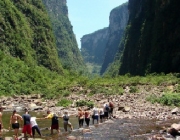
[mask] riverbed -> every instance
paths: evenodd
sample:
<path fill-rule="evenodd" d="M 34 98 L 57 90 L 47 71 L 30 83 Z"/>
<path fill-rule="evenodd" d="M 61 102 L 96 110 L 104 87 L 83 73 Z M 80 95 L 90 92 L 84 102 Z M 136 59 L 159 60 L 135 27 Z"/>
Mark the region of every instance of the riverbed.
<path fill-rule="evenodd" d="M 110 119 L 102 123 L 98 124 L 92 125 L 92 121 L 90 127 L 91 128 L 86 128 L 85 123 L 83 128 L 90 131 L 83 133 L 83 129 L 78 129 L 78 121 L 77 117 L 73 116 L 74 117 L 70 117 L 70 121 L 75 129 L 71 132 L 72 131 L 65 132 L 63 128 L 63 123 L 61 118 L 60 117 L 59 123 L 61 132 L 60 136 L 59 136 L 54 129 L 55 134 L 50 136 L 50 132 L 49 128 L 52 121 L 47 119 L 43 120 L 37 120 L 37 122 L 41 130 L 43 137 L 43 139 L 48 140 L 66 140 L 68 136 L 74 136 L 79 140 L 85 139 L 100 140 L 149 140 L 152 135 L 159 134 L 161 133 L 165 136 L 168 136 L 166 132 L 162 132 L 163 128 L 164 127 L 168 127 L 173 123 L 179 123 L 180 121 L 180 120 L 161 120 L 161 121 L 153 119 L 149 120 L 145 119 L 125 119 L 127 118 L 121 119 Z M 12 113 L 13 112 L 3 112 L 3 116 L 4 128 L 8 130 L 10 117 Z M 45 113 L 46 112 L 30 112 L 31 116 L 35 116 L 38 118 L 43 118 Z M 13 130 L 7 132 L 3 132 L 3 137 L 12 136 L 13 134 Z M 38 134 L 36 132 L 35 138 L 39 138 Z M 21 116 L 24 112 L 18 112 Z M 20 130 L 20 136 L 22 130 Z"/>
<path fill-rule="evenodd" d="M 74 132 L 68 131 L 68 133 L 64 133 L 63 122 L 61 118 L 59 118 L 59 121 L 60 129 L 62 133 L 62 135 L 60 136 L 58 136 L 56 130 L 54 130 L 54 135 L 50 135 L 50 131 L 49 129 L 51 125 L 51 119 L 37 120 L 36 120 L 43 136 L 43 139 L 48 140 L 52 139 L 53 140 L 57 140 L 59 138 L 63 140 L 64 139 L 66 139 L 67 135 L 69 135 Z M 13 136 L 14 132 L 12 129 L 9 131 L 8 132 L 9 128 L 10 117 L 12 114 L 12 112 L 3 112 L 3 123 L 5 132 L 4 130 L 3 133 L 3 138 L 9 136 L 7 137 L 12 136 Z M 79 129 L 78 128 L 78 121 L 77 117 L 70 117 L 70 120 L 75 130 Z M 33 116 L 37 117 L 38 118 L 44 118 L 44 116 L 46 112 L 30 112 L 30 115 Z M 35 136 L 36 138 L 40 138 L 40 137 L 36 132 Z M 21 134 L 22 129 L 20 127 L 19 134 L 20 136 Z M 25 112 L 18 112 L 18 114 L 22 115 Z M 72 135 L 78 135 L 80 134 L 75 134 L 78 132 L 75 132 L 76 133 Z"/>

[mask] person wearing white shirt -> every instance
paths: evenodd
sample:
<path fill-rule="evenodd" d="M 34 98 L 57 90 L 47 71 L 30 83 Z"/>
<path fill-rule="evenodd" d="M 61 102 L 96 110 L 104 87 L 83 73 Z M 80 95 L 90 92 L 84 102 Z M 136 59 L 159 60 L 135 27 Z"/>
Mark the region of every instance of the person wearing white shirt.
<path fill-rule="evenodd" d="M 94 107 L 93 110 L 93 115 L 92 122 L 94 125 L 94 120 L 97 120 L 97 125 L 99 122 L 99 112 L 98 108 Z"/>
<path fill-rule="evenodd" d="M 36 129 L 36 131 L 40 136 L 41 138 L 42 135 L 39 128 L 37 123 L 36 120 L 36 119 L 40 119 L 42 118 L 31 117 L 30 121 L 32 129 L 32 134 L 34 139 L 35 131 Z"/>

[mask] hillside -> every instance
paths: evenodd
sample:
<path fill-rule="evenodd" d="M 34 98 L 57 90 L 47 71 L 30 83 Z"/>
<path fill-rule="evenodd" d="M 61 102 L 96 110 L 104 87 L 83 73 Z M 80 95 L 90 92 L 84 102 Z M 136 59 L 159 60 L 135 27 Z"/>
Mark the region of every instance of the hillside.
<path fill-rule="evenodd" d="M 58 94 L 63 94 L 63 90 L 73 82 L 72 78 L 77 76 L 76 73 L 69 75 L 69 71 L 65 71 L 62 67 L 57 51 L 55 39 L 50 20 L 45 8 L 44 4 L 40 1 L 8 0 L 1 0 L 0 3 L 0 64 L 1 62 L 0 71 L 0 96 L 15 95 L 25 95 L 34 93 L 36 94 L 38 93 L 44 95 L 47 99 L 55 96 Z"/>
<path fill-rule="evenodd" d="M 0 3 L 1 8 L 0 9 L 0 46 L 1 46 L 0 51 L 11 57 L 18 58 L 23 61 L 25 61 L 28 66 L 36 65 L 43 66 L 51 70 L 61 72 L 62 68 L 57 54 L 55 42 L 49 18 L 43 5 L 40 1 L 29 1 L 27 2 L 23 0 L 16 1 L 14 0 L 1 0 Z"/>
<path fill-rule="evenodd" d="M 75 35 L 73 32 L 73 27 L 70 22 L 68 16 L 68 8 L 66 4 L 66 0 L 42 0 L 49 14 L 53 28 L 53 31 L 55 36 L 57 49 L 58 51 L 58 55 L 62 63 L 63 67 L 64 68 L 69 70 L 78 71 L 85 71 L 85 65 L 84 63 L 79 49 L 77 43 L 75 36 Z"/>

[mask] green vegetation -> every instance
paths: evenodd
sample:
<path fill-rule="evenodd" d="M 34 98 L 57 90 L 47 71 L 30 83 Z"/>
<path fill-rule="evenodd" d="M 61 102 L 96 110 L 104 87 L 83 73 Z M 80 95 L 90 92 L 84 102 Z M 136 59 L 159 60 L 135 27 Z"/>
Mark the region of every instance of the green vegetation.
<path fill-rule="evenodd" d="M 92 101 L 88 101 L 80 100 L 81 101 L 77 101 L 76 104 L 77 107 L 84 106 L 86 106 L 92 108 L 94 107 L 94 103 Z"/>
<path fill-rule="evenodd" d="M 130 91 L 128 92 L 133 93 L 137 93 L 138 91 L 137 87 L 135 86 L 130 86 Z"/>
<path fill-rule="evenodd" d="M 56 49 L 55 40 L 53 34 L 52 29 L 49 18 L 41 1 L 28 1 L 20 0 L 16 1 L 10 0 L 1 0 L 0 3 L 0 45 L 1 51 L 8 55 L 18 58 L 23 61 L 30 66 L 37 66 L 35 65 L 43 66 L 51 70 L 56 71 L 62 74 L 63 70 L 58 57 Z"/>
<path fill-rule="evenodd" d="M 128 26 L 127 26 L 124 39 L 122 43 L 124 44 L 124 49 L 122 58 L 117 58 L 121 60 L 121 65 L 119 68 L 119 74 L 123 75 L 127 73 L 131 73 L 133 75 L 144 75 L 156 72 L 159 73 L 163 72 L 167 74 L 168 73 L 175 73 L 180 72 L 180 54 L 179 56 L 180 49 L 179 45 L 180 41 L 180 35 L 175 32 L 180 30 L 180 27 L 178 26 L 180 19 L 180 15 L 179 17 L 180 10 L 178 6 L 178 1 L 140 1 L 136 0 L 134 1 L 129 1 L 129 13 L 130 13 L 129 17 Z M 122 51 L 120 49 L 118 53 L 119 55 Z"/>
<path fill-rule="evenodd" d="M 152 95 L 148 97 L 147 96 L 147 101 L 149 101 L 153 103 L 157 103 L 156 102 L 164 105 L 171 106 L 176 106 L 180 107 L 180 92 L 178 93 L 166 93 L 164 94 L 160 97 L 154 96 L 156 95 Z"/>
<path fill-rule="evenodd" d="M 88 70 L 92 77 L 100 75 L 100 70 L 101 66 L 94 63 L 86 63 L 86 66 Z"/>
<path fill-rule="evenodd" d="M 64 5 L 60 12 L 61 16 L 56 17 L 54 13 L 50 13 L 52 17 L 53 30 L 44 6 L 40 0 L 20 0 L 16 1 L 10 0 L 1 0 L 0 3 L 0 70 L 0 96 L 24 95 L 35 94 L 41 94 L 44 99 L 60 99 L 57 105 L 68 106 L 73 103 L 65 98 L 72 94 L 74 87 L 82 87 L 82 90 L 76 90 L 76 94 L 86 94 L 89 96 L 96 94 L 102 94 L 106 96 L 113 95 L 120 95 L 124 94 L 124 87 L 129 86 L 131 94 L 138 92 L 137 85 L 177 85 L 175 91 L 178 93 L 172 93 L 168 90 L 160 97 L 151 96 L 148 100 L 154 102 L 158 102 L 167 105 L 174 105 L 179 106 L 180 80 L 180 74 L 176 73 L 165 74 L 163 73 L 158 74 L 154 73 L 142 76 L 133 76 L 129 73 L 123 76 L 117 76 L 118 69 L 115 64 L 121 62 L 117 60 L 111 69 L 115 68 L 111 76 L 107 74 L 102 77 L 95 75 L 89 78 L 89 77 L 83 75 L 85 70 L 78 52 L 74 35 L 72 32 L 72 27 L 69 23 L 67 16 L 67 7 Z M 77 101 L 77 106 L 84 106 L 93 107 L 94 105 L 93 101 L 82 101 Z M 147 21 L 143 19 L 143 28 L 140 29 L 142 34 L 147 25 Z M 62 64 L 65 69 L 62 68 L 59 56 L 62 60 Z M 96 67 L 95 73 L 100 70 Z M 51 7 L 47 1 L 45 1 L 47 5 Z M 53 29 L 56 36 L 55 40 Z M 128 35 L 128 38 L 127 43 L 130 38 Z M 122 55 L 116 56 L 120 58 Z M 151 68 L 151 65 L 147 66 Z"/>
<path fill-rule="evenodd" d="M 45 6 L 50 18 L 52 24 L 53 30 L 55 36 L 57 49 L 59 58 L 60 58 L 63 68 L 68 69 L 66 70 L 78 71 L 76 72 L 86 73 L 87 71 L 78 47 L 74 32 L 73 31 L 73 27 L 70 22 L 68 16 L 68 9 L 64 0 L 42 0 Z"/>
<path fill-rule="evenodd" d="M 72 104 L 72 101 L 68 100 L 64 98 L 62 98 L 57 104 L 57 106 L 60 106 L 67 107 Z"/>

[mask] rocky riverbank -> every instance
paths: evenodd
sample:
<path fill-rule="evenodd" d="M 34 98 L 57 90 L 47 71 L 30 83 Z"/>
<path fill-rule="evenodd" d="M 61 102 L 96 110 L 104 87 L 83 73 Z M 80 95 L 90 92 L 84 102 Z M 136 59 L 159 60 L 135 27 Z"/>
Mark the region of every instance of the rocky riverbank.
<path fill-rule="evenodd" d="M 71 106 L 67 108 L 55 106 L 60 99 L 54 98 L 56 99 L 48 100 L 44 99 L 40 94 L 34 95 L 26 95 L 28 96 L 23 95 L 17 96 L 15 95 L 11 97 L 1 97 L 0 102 L 4 109 L 9 111 L 14 109 L 19 110 L 23 110 L 26 106 L 29 110 L 38 111 L 42 111 L 47 112 L 45 111 L 49 109 L 54 112 L 58 114 L 62 114 L 64 110 L 68 110 L 71 115 L 76 115 L 77 111 L 76 102 L 82 100 L 89 101 L 93 101 L 97 107 L 102 107 L 104 103 L 107 103 L 108 99 L 112 101 L 115 105 L 114 112 L 115 120 L 121 120 L 125 119 L 136 120 L 154 120 L 164 122 L 168 122 L 167 124 L 161 125 L 162 131 L 172 125 L 173 121 L 170 120 L 180 120 L 180 115 L 179 108 L 173 107 L 163 106 L 157 103 L 153 104 L 145 100 L 148 96 L 153 94 L 157 96 L 161 96 L 164 93 L 165 89 L 175 93 L 176 85 L 172 85 L 168 86 L 164 85 L 160 86 L 144 85 L 139 85 L 135 87 L 138 89 L 138 93 L 131 93 L 129 86 L 123 86 L 124 92 L 122 95 L 110 95 L 106 96 L 105 94 L 101 93 L 95 94 L 89 97 L 89 93 L 92 91 L 89 89 L 83 89 L 83 87 L 74 87 L 71 89 L 72 93 L 67 99 L 73 102 Z M 111 86 L 105 88 L 111 93 Z"/>

